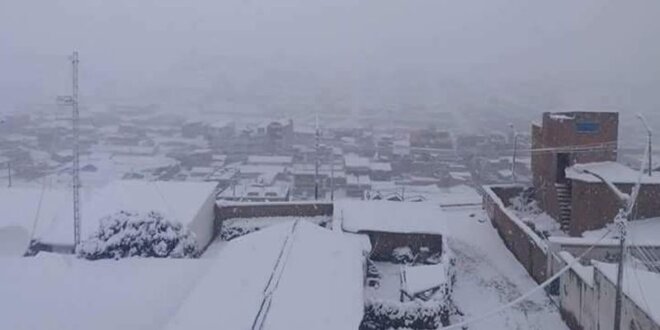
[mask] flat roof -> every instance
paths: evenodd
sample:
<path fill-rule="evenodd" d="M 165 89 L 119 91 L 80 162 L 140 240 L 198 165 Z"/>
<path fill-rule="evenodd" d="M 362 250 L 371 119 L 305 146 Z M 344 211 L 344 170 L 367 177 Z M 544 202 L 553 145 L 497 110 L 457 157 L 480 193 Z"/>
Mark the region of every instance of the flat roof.
<path fill-rule="evenodd" d="M 583 173 L 579 170 L 587 170 L 601 176 L 606 180 L 612 183 L 633 184 L 641 179 L 641 183 L 646 184 L 660 184 L 660 172 L 654 172 L 650 178 L 647 173 L 640 176 L 640 172 L 633 169 L 620 163 L 611 161 L 606 162 L 599 162 L 579 164 L 570 167 L 565 170 L 566 177 L 573 180 L 591 183 L 597 183 L 602 182 L 599 178 L 587 173 Z"/>
<path fill-rule="evenodd" d="M 440 207 L 434 203 L 420 202 L 370 201 L 342 200 L 335 203 L 334 217 L 342 224 L 342 228 L 346 231 L 355 233 L 369 231 L 396 233 L 409 233 L 441 235 L 447 233 L 446 225 L 447 219 L 445 214 Z"/>

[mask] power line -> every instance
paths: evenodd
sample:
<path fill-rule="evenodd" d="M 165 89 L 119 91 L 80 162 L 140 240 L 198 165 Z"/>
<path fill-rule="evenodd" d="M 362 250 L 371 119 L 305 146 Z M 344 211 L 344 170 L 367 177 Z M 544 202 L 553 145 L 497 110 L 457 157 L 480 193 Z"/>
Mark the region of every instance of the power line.
<path fill-rule="evenodd" d="M 531 290 L 512 301 L 500 307 L 479 316 L 456 324 L 441 328 L 439 330 L 449 330 L 463 327 L 473 323 L 477 323 L 487 319 L 504 311 L 527 299 L 535 293 L 549 285 L 570 269 L 593 249 L 596 245 L 610 234 L 611 230 L 607 230 L 605 234 L 579 256 L 573 260 L 558 272 L 548 279 Z"/>

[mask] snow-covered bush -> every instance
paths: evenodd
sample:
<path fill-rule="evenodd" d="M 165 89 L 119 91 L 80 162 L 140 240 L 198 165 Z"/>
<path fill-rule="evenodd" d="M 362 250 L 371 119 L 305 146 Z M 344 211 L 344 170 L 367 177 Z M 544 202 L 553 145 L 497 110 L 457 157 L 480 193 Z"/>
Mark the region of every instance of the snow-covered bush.
<path fill-rule="evenodd" d="M 116 259 L 136 256 L 143 257 L 166 257 L 177 258 L 194 257 L 198 253 L 194 235 L 177 222 L 169 221 L 161 214 L 157 212 L 144 213 L 121 211 L 101 219 L 99 230 L 86 240 L 82 241 L 77 252 L 79 257 L 92 260 L 103 259 Z"/>
<path fill-rule="evenodd" d="M 435 329 L 448 324 L 450 309 L 448 305 L 440 301 L 432 300 L 427 302 L 417 301 L 400 303 L 395 301 L 388 301 L 368 300 L 366 303 L 364 317 L 360 326 L 360 330 L 393 329 L 414 329 L 418 330 Z"/>
<path fill-rule="evenodd" d="M 403 264 L 407 264 L 412 262 L 415 258 L 414 256 L 411 248 L 407 246 L 403 247 L 400 247 L 393 249 L 392 254 L 393 261 L 396 263 Z"/>

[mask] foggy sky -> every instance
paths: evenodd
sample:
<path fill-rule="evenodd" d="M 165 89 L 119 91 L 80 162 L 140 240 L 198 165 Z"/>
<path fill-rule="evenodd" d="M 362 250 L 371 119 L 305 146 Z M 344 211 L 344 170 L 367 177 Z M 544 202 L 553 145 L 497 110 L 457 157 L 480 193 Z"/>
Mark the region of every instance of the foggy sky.
<path fill-rule="evenodd" d="M 0 5 L 0 105 L 50 102 L 55 95 L 68 93 L 70 80 L 66 57 L 74 48 L 80 52 L 82 94 L 90 102 L 135 100 L 156 101 L 163 96 L 168 102 L 178 98 L 195 103 L 235 101 L 260 103 L 337 102 L 388 103 L 398 98 L 439 103 L 454 89 L 466 87 L 465 99 L 476 93 L 500 93 L 521 101 L 547 98 L 548 106 L 556 105 L 653 107 L 660 104 L 656 95 L 660 82 L 660 0 L 564 0 L 542 1 L 518 0 L 244 0 L 145 0 L 47 0 L 21 1 L 1 0 Z"/>

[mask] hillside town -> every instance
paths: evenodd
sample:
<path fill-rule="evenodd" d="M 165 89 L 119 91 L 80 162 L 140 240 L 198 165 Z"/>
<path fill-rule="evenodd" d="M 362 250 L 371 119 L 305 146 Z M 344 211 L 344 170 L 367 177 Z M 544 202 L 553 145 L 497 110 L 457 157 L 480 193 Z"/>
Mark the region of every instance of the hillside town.
<path fill-rule="evenodd" d="M 365 0 L 189 1 L 63 1 L 0 3 L 0 300 L 0 329 L 23 330 L 216 330 L 510 330 L 660 330 L 660 150 L 655 132 L 660 129 L 658 18 L 660 2 L 558 1 L 543 3 L 479 0 L 470 2 Z"/>
<path fill-rule="evenodd" d="M 612 323 L 621 216 L 627 217 L 627 268 L 624 278 L 622 322 L 632 329 L 653 329 L 659 325 L 654 292 L 660 282 L 660 214 L 659 199 L 660 175 L 650 163 L 634 169 L 618 161 L 618 112 L 545 112 L 539 122 L 529 125 L 530 134 L 455 137 L 450 131 L 401 127 L 389 130 L 339 129 L 318 119 L 296 127 L 293 120 L 275 120 L 255 125 L 212 119 L 176 124 L 180 119 L 141 109 L 139 117 L 123 113 L 112 120 L 108 112 L 82 116 L 80 162 L 82 223 L 76 234 L 71 186 L 71 127 L 58 125 L 49 133 L 53 117 L 14 115 L 5 119 L 12 129 L 3 133 L 3 155 L 11 165 L 11 183 L 0 190 L 0 206 L 5 214 L 0 231 L 3 272 L 2 297 L 15 296 L 37 283 L 45 286 L 4 307 L 9 317 L 0 318 L 3 328 L 77 328 L 214 328 L 218 315 L 229 328 L 436 329 L 469 322 L 489 310 L 512 302 L 512 307 L 468 328 L 493 328 L 605 328 Z M 135 294 L 134 304 L 142 304 L 173 284 L 178 289 L 145 310 L 104 318 L 100 327 L 96 315 Z M 43 295 L 54 289 L 58 305 L 71 307 L 90 318 L 70 320 Z M 94 288 L 118 286 L 120 281 L 128 290 L 100 293 Z M 38 312 L 42 317 L 25 324 L 24 312 Z M 503 150 L 494 157 L 474 150 Z M 160 279 L 145 286 L 144 280 L 157 274 Z M 206 307 L 209 301 L 220 305 L 222 312 Z M 467 149 L 464 139 L 481 141 Z M 48 267 L 49 271 L 34 273 L 39 267 Z"/>

